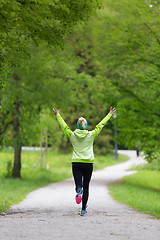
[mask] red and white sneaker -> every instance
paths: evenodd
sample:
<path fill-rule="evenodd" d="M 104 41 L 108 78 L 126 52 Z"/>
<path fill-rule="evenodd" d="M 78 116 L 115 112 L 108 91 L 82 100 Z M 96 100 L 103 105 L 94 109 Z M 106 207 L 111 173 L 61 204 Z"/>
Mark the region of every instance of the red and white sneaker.
<path fill-rule="evenodd" d="M 83 190 L 81 188 L 77 193 L 75 199 L 76 199 L 76 203 L 79 204 L 80 204 L 82 200 L 82 196 Z"/>

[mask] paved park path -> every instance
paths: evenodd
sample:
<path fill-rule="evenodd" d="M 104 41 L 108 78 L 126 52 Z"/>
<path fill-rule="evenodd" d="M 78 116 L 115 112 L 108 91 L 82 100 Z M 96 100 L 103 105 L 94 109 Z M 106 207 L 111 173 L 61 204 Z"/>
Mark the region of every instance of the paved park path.
<path fill-rule="evenodd" d="M 88 204 L 88 215 L 84 217 L 80 217 L 80 206 L 75 204 L 74 197 L 75 196 L 73 179 L 69 179 L 63 182 L 54 183 L 30 193 L 24 201 L 17 205 L 14 205 L 5 216 L 0 216 L 0 239 L 7 240 L 60 240 L 113 240 L 160 240 L 160 221 L 155 219 L 148 215 L 139 213 L 125 205 L 119 203 L 112 199 L 107 190 L 107 186 L 124 176 L 134 172 L 125 171 L 134 164 L 138 164 L 144 161 L 141 157 L 136 157 L 135 151 L 121 151 L 121 153 L 130 156 L 130 160 L 124 163 L 115 165 L 93 173 L 90 189 L 90 196 Z"/>

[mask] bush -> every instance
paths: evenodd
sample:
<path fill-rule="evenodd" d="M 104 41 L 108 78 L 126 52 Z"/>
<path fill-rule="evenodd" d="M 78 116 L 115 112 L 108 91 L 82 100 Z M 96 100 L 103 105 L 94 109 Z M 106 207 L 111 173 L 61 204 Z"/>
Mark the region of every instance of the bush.
<path fill-rule="evenodd" d="M 6 170 L 5 177 L 8 178 L 12 177 L 12 172 L 13 164 L 11 159 L 7 161 L 6 166 Z"/>

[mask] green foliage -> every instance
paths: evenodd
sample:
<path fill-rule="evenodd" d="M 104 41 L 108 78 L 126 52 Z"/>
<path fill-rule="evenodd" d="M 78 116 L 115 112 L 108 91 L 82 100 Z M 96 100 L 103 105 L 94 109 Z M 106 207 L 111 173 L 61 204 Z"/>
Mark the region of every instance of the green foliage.
<path fill-rule="evenodd" d="M 16 64 L 20 64 L 19 60 L 17 57 L 13 60 L 11 57 L 10 52 L 13 50 L 19 53 L 26 55 L 26 48 L 28 45 L 28 43 L 33 43 L 37 45 L 42 44 L 45 42 L 52 46 L 63 46 L 64 36 L 69 35 L 74 25 L 80 22 L 87 21 L 90 15 L 95 14 L 96 10 L 102 6 L 102 2 L 100 0 L 92 1 L 94 0 L 70 1 L 65 0 L 61 1 L 56 0 L 52 1 L 38 0 L 34 1 L 27 1 L 9 0 L 5 1 L 0 1 L 0 24 L 1 28 L 0 33 L 0 38 L 2 45 L 0 45 L 0 51 L 2 63 L 0 67 L 0 73 L 3 78 L 6 70 L 8 65 L 4 66 L 5 61 L 10 65 Z M 1 81 L 1 86 L 3 86 L 3 81 Z"/>
<path fill-rule="evenodd" d="M 159 2 L 153 3 L 152 8 L 150 1 L 141 1 L 133 0 L 131 1 L 121 0 L 119 1 L 106 1 L 104 9 L 98 14 L 98 18 L 91 18 L 92 25 L 84 26 L 84 30 L 83 34 L 88 41 L 90 47 L 89 51 L 90 59 L 92 59 L 92 69 L 96 69 L 96 76 L 100 78 L 103 87 L 96 95 L 103 95 L 102 101 L 107 102 L 114 98 L 112 101 L 117 107 L 118 142 L 123 146 L 130 148 L 138 147 L 143 150 L 150 161 L 154 158 L 154 154 L 159 151 L 159 142 L 160 138 L 159 125 L 159 120 L 160 116 L 159 111 L 160 100 L 159 87 L 159 79 L 160 73 L 159 58 L 160 50 L 159 19 L 157 19 Z M 84 57 L 81 49 L 81 55 L 83 59 L 89 59 Z M 82 68 L 86 71 L 84 67 Z"/>
<path fill-rule="evenodd" d="M 48 135 L 49 145 L 62 151 L 71 151 L 71 145 L 64 137 L 56 120 L 52 113 L 52 107 L 55 106 L 60 109 L 60 111 L 65 120 L 72 130 L 75 130 L 77 119 L 82 115 L 87 118 L 89 130 L 92 130 L 108 112 L 110 105 L 103 100 L 105 91 L 104 82 L 99 81 L 99 78 L 95 76 L 94 78 L 90 75 L 84 72 L 81 73 L 77 72 L 81 59 L 77 58 L 71 43 L 67 42 L 63 51 L 63 52 L 59 49 L 44 49 L 44 47 L 40 47 L 36 49 L 34 47 L 30 47 L 28 51 L 31 57 L 24 59 L 20 67 L 15 67 L 10 68 L 11 75 L 8 79 L 6 86 L 2 93 L 2 108 L 3 106 L 2 116 L 4 120 L 0 130 L 4 133 L 3 145 L 14 145 L 12 125 L 13 123 L 13 107 L 17 97 L 21 103 L 20 121 L 21 127 L 21 139 L 22 145 L 36 146 L 40 144 L 40 133 L 47 129 Z M 112 131 L 107 129 L 112 128 L 111 120 L 107 128 L 103 129 L 102 134 L 96 139 L 95 152 L 98 154 L 112 153 L 112 136 L 111 138 Z M 11 138 L 8 140 L 8 131 L 11 131 Z M 14 84 L 15 76 L 20 80 Z M 108 96 L 108 101 L 111 101 Z"/>
<path fill-rule="evenodd" d="M 118 121 L 120 134 L 119 139 L 125 139 L 126 145 L 128 147 L 133 147 L 138 145 L 140 149 L 142 149 L 151 160 L 152 154 L 159 151 L 158 143 L 159 141 L 159 132 L 158 128 L 159 116 L 160 118 L 158 107 L 160 103 L 159 93 L 159 82 L 157 81 L 159 78 L 160 70 L 158 62 L 158 57 L 160 49 L 158 40 L 159 38 L 159 32 L 157 27 L 157 20 L 156 13 L 154 8 L 149 7 L 149 2 L 144 3 L 137 1 L 121 1 L 119 5 L 123 4 L 124 8 L 123 9 L 111 2 L 111 5 L 118 15 L 117 18 L 121 16 L 119 23 L 114 26 L 115 31 L 113 35 L 117 37 L 117 41 L 112 40 L 115 47 L 121 51 L 119 51 L 111 54 L 113 59 L 113 54 L 116 54 L 116 61 L 114 64 L 114 70 L 112 74 L 113 82 L 122 93 L 122 99 L 118 104 Z"/>
<path fill-rule="evenodd" d="M 45 40 L 52 45 L 61 45 L 62 41 L 64 35 L 71 30 L 71 27 L 80 21 L 86 21 L 90 15 L 94 13 L 101 5 L 101 1 L 96 0 L 96 1 L 89 0 L 75 1 L 46 1 L 42 0 L 30 1 L 16 1 L 18 0 L 10 1 L 1 1 L 0 9 L 1 13 L 0 19 L 1 23 L 2 33 L 6 34 L 11 31 L 15 30 L 18 37 L 25 36 L 25 38 L 32 38 L 36 43 L 38 39 Z"/>
<path fill-rule="evenodd" d="M 160 218 L 160 214 L 159 210 L 160 206 L 160 178 L 159 171 L 144 170 L 130 176 L 124 177 L 120 182 L 120 183 L 115 185 L 109 186 L 109 189 L 111 193 L 115 199 L 121 202 L 129 205 L 139 211 L 145 213 L 153 215 L 157 218 Z"/>
<path fill-rule="evenodd" d="M 144 164 L 132 167 L 131 170 L 139 170 L 137 171 L 145 170 L 152 170 L 159 171 L 160 169 L 160 154 L 156 152 L 154 155 L 153 153 L 154 159 L 150 159 L 150 157 L 147 164 Z"/>
<path fill-rule="evenodd" d="M 157 153 L 151 155 L 155 158 L 154 159 L 150 159 L 149 157 L 149 162 L 145 167 L 144 165 L 144 169 L 156 170 L 160 170 L 160 154 L 156 152 Z"/>
<path fill-rule="evenodd" d="M 7 75 L 7 71 L 6 70 L 4 67 L 5 63 L 5 55 L 4 57 L 5 53 L 5 50 L 3 46 L 4 45 L 0 45 L 0 91 L 4 86 L 4 80 Z"/>
<path fill-rule="evenodd" d="M 33 145 L 39 143 L 41 128 L 43 128 L 47 121 L 42 120 L 42 114 L 44 118 L 48 118 L 41 111 L 44 112 L 43 108 L 49 107 L 50 109 L 47 114 L 51 117 L 48 120 L 48 128 L 52 129 L 52 119 L 51 115 L 53 103 L 56 101 L 58 105 L 62 104 L 62 95 L 66 100 L 70 90 L 66 87 L 61 89 L 60 76 L 53 75 L 54 69 L 55 59 L 52 59 L 52 55 L 47 51 L 40 49 L 30 48 L 30 57 L 23 59 L 23 63 L 20 67 L 15 67 L 10 68 L 10 75 L 7 80 L 5 88 L 1 91 L 1 102 L 2 106 L 1 117 L 1 137 L 4 138 L 4 144 L 14 146 L 14 135 L 13 128 L 14 110 L 15 102 L 19 101 L 21 109 L 19 119 L 20 117 L 20 140 L 22 145 Z M 10 139 L 8 139 L 8 131 L 12 132 L 11 133 Z M 69 103 L 67 103 L 63 105 L 65 106 Z"/>
<path fill-rule="evenodd" d="M 160 100 L 159 87 L 160 68 L 159 63 L 160 46 L 159 19 L 159 2 L 133 0 L 129 1 L 124 0 L 116 1 L 104 1 L 104 8 L 88 20 L 88 24 L 77 24 L 69 36 L 65 35 L 64 42 L 64 50 L 56 48 L 48 48 L 45 43 L 50 36 L 45 28 L 41 38 L 39 33 L 41 24 L 46 24 L 44 16 L 49 16 L 47 22 L 51 25 L 57 24 L 54 29 L 62 29 L 66 20 L 67 22 L 66 33 L 71 31 L 68 29 L 80 20 L 85 20 L 98 5 L 98 1 L 76 1 L 73 5 L 72 1 L 50 2 L 37 1 L 32 4 L 28 2 L 16 1 L 14 12 L 13 5 L 9 6 L 9 1 L 2 3 L 14 13 L 11 19 L 18 15 L 19 21 L 19 35 L 8 30 L 7 40 L 3 44 L 2 51 L 4 56 L 6 50 L 13 66 L 7 67 L 11 74 L 7 77 L 6 90 L 1 94 L 2 102 L 1 127 L 4 131 L 0 132 L 2 137 L 5 135 L 5 144 L 9 144 L 6 133 L 10 130 L 13 118 L 12 104 L 17 97 L 22 100 L 21 120 L 23 144 L 35 145 L 39 144 L 41 124 L 41 114 L 45 114 L 49 119 L 48 123 L 50 144 L 57 148 L 70 151 L 70 144 L 63 136 L 55 119 L 48 113 L 44 113 L 46 108 L 50 109 L 54 106 L 60 109 L 61 114 L 73 131 L 76 127 L 76 122 L 79 116 L 87 117 L 89 130 L 93 129 L 109 110 L 110 105 L 117 107 L 117 117 L 116 122 L 118 130 L 118 144 L 122 147 L 131 149 L 137 147 L 144 152 L 148 161 L 152 161 L 159 152 L 159 145 L 160 135 L 159 120 L 160 116 L 159 111 Z M 111 120 L 97 139 L 95 145 L 95 152 L 105 154 L 112 151 L 114 122 Z M 30 21 L 23 21 L 31 10 L 20 13 L 21 6 L 27 9 L 32 5 L 33 10 Z M 17 88 L 13 83 L 15 74 L 20 78 Z M 37 48 L 33 46 L 33 40 L 41 43 L 41 47 Z M 22 21 L 28 38 L 27 42 L 21 25 Z M 5 45 L 10 46 L 13 41 L 14 49 L 10 47 L 6 49 Z M 36 27 L 37 35 L 31 36 Z M 52 10 L 55 14 L 55 20 L 51 16 Z M 33 20 L 33 27 L 28 31 L 29 27 Z M 5 23 L 10 27 L 10 19 Z M 37 25 L 35 19 L 40 15 Z M 90 10 L 88 4 L 93 4 Z M 74 4 L 79 6 L 77 11 Z M 18 24 L 17 20 L 13 23 Z M 35 16 L 34 11 L 37 11 Z"/>
<path fill-rule="evenodd" d="M 8 162 L 6 164 L 6 172 L 5 176 L 8 178 L 10 178 L 12 175 L 12 168 L 13 166 L 11 158 L 9 161 L 8 159 Z"/>

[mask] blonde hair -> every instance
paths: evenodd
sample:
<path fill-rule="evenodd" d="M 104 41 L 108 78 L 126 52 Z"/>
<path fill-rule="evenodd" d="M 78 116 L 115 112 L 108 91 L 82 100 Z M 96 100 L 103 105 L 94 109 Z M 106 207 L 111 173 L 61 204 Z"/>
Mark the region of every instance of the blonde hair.
<path fill-rule="evenodd" d="M 81 127 L 85 128 L 86 120 L 85 118 L 81 117 L 78 119 L 79 126 L 83 126 Z"/>

